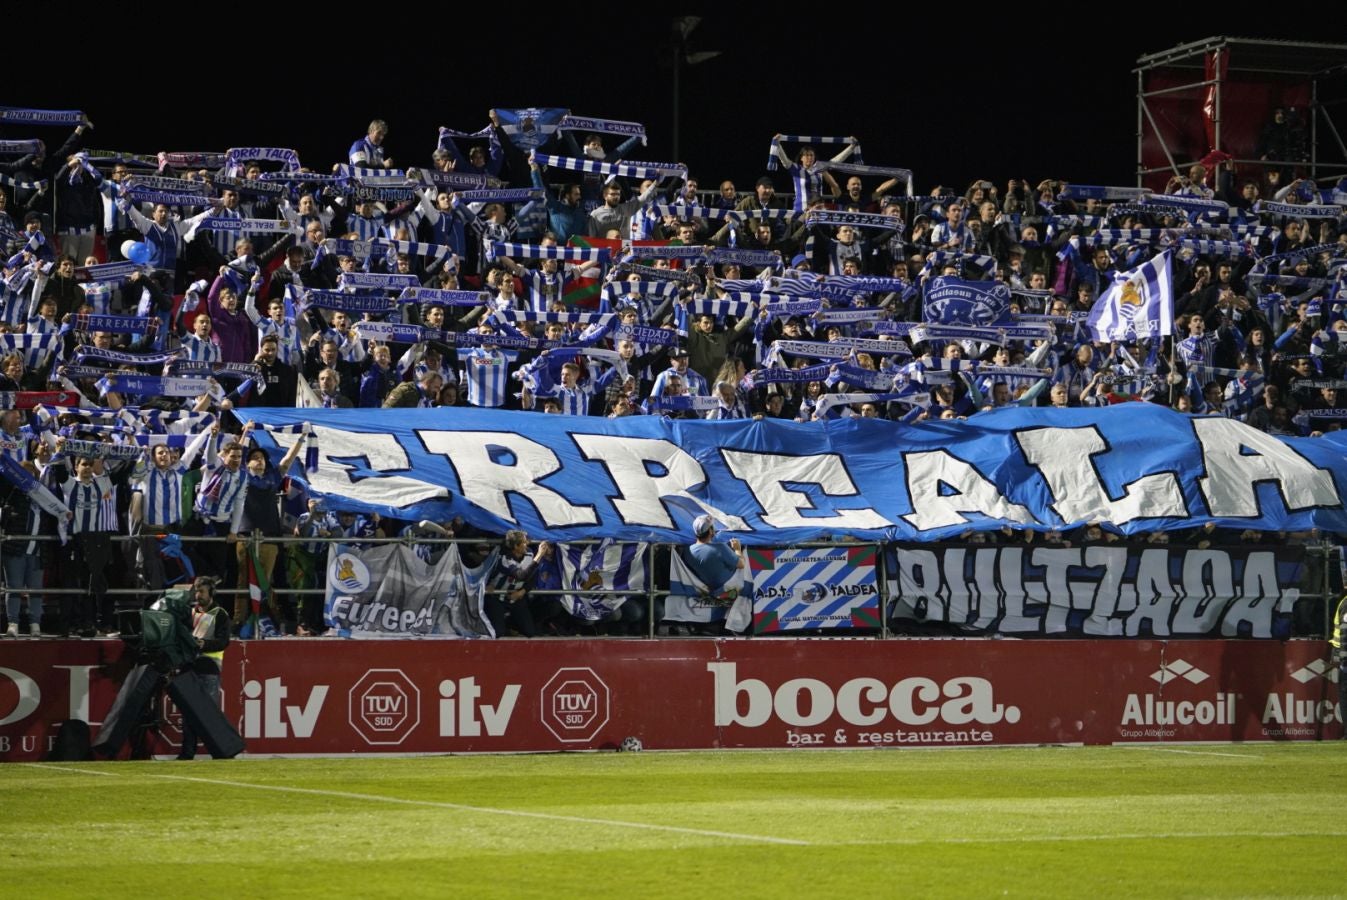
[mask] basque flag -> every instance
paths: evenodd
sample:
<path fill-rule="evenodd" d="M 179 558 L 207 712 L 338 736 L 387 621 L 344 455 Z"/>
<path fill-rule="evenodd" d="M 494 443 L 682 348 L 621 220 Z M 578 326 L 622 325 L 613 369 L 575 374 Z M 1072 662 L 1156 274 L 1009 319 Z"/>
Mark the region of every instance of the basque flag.
<path fill-rule="evenodd" d="M 1164 250 L 1143 265 L 1114 275 L 1114 282 L 1098 299 L 1090 310 L 1086 325 L 1095 341 L 1128 340 L 1157 337 L 1173 333 L 1173 297 L 1170 250 Z"/>

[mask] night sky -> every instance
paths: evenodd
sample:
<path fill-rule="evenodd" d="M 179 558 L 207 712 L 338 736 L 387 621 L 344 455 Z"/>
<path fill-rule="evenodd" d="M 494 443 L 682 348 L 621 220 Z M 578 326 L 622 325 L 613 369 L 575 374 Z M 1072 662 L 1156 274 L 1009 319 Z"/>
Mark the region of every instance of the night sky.
<path fill-rule="evenodd" d="M 801 26 L 784 16 L 707 15 L 689 38 L 689 51 L 722 51 L 720 56 L 682 70 L 682 159 L 706 189 L 727 176 L 745 191 L 763 171 L 773 133 L 854 134 L 861 139 L 866 163 L 911 168 L 923 193 L 942 181 L 963 190 L 972 179 L 1063 177 L 1079 183 L 1132 184 L 1135 158 L 1137 56 L 1219 33 L 1252 33 L 1206 22 L 1087 27 L 1080 15 L 1072 25 L 985 24 L 979 32 L 951 17 L 921 25 L 908 17 L 883 28 L 856 18 L 817 19 Z M 168 36 L 133 30 L 108 43 L 127 63 L 43 51 L 34 61 L 41 76 L 10 80 L 2 102 L 8 105 L 84 109 L 97 126 L 88 145 L 117 151 L 223 150 L 230 146 L 265 145 L 295 148 L 306 165 L 321 170 L 340 160 L 373 116 L 391 123 L 386 146 L 397 165 L 427 164 L 439 124 L 465 130 L 483 127 L 490 106 L 562 106 L 582 115 L 641 121 L 651 140 L 632 157 L 666 162 L 672 154 L 672 81 L 669 18 L 619 15 L 604 25 L 559 21 L 504 26 L 489 38 L 433 34 L 414 26 L 396 44 L 357 46 L 339 35 L 304 40 L 313 49 L 295 53 L 284 41 L 237 39 L 227 31 Z M 62 138 L 58 128 L 8 128 L 0 136 Z M 1293 30 L 1260 28 L 1259 37 L 1293 36 Z M 177 62 L 188 45 L 195 63 Z M 1303 35 L 1311 40 L 1333 41 L 1331 34 Z M 227 57 L 213 47 L 242 47 Z"/>

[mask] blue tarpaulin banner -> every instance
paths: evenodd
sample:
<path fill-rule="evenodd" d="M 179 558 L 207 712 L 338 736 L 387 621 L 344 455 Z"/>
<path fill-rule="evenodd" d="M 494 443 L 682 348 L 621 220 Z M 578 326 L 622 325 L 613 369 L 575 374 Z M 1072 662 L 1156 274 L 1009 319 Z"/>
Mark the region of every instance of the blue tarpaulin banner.
<path fill-rule="evenodd" d="M 1236 529 L 1347 532 L 1343 496 L 1347 489 L 1347 435 L 1282 439 L 1224 417 L 1194 417 L 1138 402 L 1100 410 L 1003 409 L 969 418 L 908 424 L 860 418 L 803 424 L 773 420 L 687 421 L 648 416 L 608 419 L 472 409 L 340 410 L 249 408 L 249 416 L 266 425 L 312 424 L 322 456 L 317 472 L 303 473 L 311 492 L 334 508 L 376 513 L 394 518 L 445 521 L 458 514 L 474 526 L 498 532 L 521 527 L 533 538 L 566 541 L 591 538 L 688 542 L 693 518 L 707 512 L 746 543 L 761 546 L 845 536 L 869 540 L 934 541 L 1004 526 L 1048 532 L 1091 522 L 1110 523 L 1126 534 L 1190 528 L 1209 522 Z M 274 432 L 262 438 L 278 459 L 295 435 Z"/>

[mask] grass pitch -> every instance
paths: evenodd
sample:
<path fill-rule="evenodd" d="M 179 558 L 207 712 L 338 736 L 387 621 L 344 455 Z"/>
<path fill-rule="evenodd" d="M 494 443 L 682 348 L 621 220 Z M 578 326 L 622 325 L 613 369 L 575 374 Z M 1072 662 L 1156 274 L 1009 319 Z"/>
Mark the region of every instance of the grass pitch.
<path fill-rule="evenodd" d="M 1102 896 L 1166 897 L 1342 895 L 1343 810 L 1347 799 L 1347 746 L 1326 743 L 1168 747 L 608 754 L 0 765 L 0 897 L 347 897 L 482 896 L 689 897 Z"/>

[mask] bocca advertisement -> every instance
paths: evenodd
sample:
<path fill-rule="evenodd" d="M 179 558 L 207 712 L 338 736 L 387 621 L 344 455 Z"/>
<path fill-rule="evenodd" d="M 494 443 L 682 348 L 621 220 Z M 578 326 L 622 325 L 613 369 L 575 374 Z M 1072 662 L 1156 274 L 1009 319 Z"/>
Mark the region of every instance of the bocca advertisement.
<path fill-rule="evenodd" d="M 245 738 L 251 754 L 429 753 L 613 749 L 626 736 L 637 736 L 650 749 L 741 747 L 919 747 L 1011 744 L 1334 739 L 1343 732 L 1334 668 L 1324 641 L 1188 641 L 790 640 L 499 641 L 263 641 L 231 645 L 224 672 L 224 710 Z M 38 760 L 46 757 L 60 721 L 83 718 L 96 732 L 132 665 L 119 642 L 11 642 L 0 662 L 0 761 Z M 181 718 L 166 696 L 155 699 L 159 721 L 135 753 L 175 754 L 181 738 Z"/>

